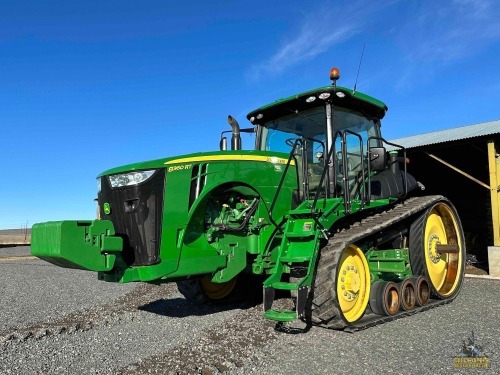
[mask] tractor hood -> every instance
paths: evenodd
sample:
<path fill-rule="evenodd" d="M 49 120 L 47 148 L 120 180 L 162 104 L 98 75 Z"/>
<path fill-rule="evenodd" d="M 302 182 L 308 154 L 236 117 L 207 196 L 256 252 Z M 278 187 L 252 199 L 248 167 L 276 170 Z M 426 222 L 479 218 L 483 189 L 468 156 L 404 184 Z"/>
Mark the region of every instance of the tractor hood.
<path fill-rule="evenodd" d="M 154 169 L 167 168 L 167 171 L 178 170 L 182 168 L 182 164 L 187 164 L 195 162 L 210 162 L 241 161 L 249 161 L 266 162 L 276 164 L 286 164 L 289 155 L 285 153 L 262 151 L 254 151 L 239 150 L 235 151 L 221 151 L 189 154 L 178 156 L 130 164 L 110 169 L 103 172 L 96 177 L 118 174 L 125 172 Z"/>

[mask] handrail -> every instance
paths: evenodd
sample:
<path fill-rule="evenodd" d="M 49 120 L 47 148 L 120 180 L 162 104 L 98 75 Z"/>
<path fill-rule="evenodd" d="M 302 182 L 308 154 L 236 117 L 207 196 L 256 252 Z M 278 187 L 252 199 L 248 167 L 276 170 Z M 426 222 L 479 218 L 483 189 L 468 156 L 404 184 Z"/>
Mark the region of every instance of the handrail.
<path fill-rule="evenodd" d="M 320 180 L 317 193 L 316 194 L 311 207 L 311 212 L 314 216 L 316 213 L 316 207 L 319 195 L 319 188 L 322 186 L 326 176 L 328 175 L 327 179 L 331 183 L 336 183 L 337 177 L 338 164 L 337 159 L 332 155 L 336 155 L 335 144 L 337 137 L 340 137 L 342 142 L 343 137 L 343 133 L 339 130 L 335 132 L 333 139 L 332 137 L 332 142 L 331 147 L 324 162 L 324 168 Z M 333 165 L 333 177 L 331 180 L 329 171 Z M 329 195 L 332 193 L 329 188 L 327 190 Z M 333 161 L 331 164 L 331 160 Z"/>
<path fill-rule="evenodd" d="M 284 172 L 283 172 L 279 183 L 276 189 L 276 192 L 271 203 L 271 205 L 268 211 L 269 218 L 271 222 L 278 230 L 281 234 L 282 230 L 281 228 L 272 217 L 272 210 L 273 210 L 277 200 L 280 191 L 284 182 L 285 177 L 288 171 L 292 159 L 294 155 L 294 149 L 295 151 L 297 145 L 304 142 L 303 141 L 302 139 L 297 138 L 294 143 L 288 159 L 286 164 Z"/>
<path fill-rule="evenodd" d="M 357 133 L 353 132 L 348 129 L 345 129 L 343 135 L 344 144 L 343 145 L 343 152 L 345 151 L 345 156 L 343 153 L 344 162 L 346 166 L 345 171 L 347 171 L 343 176 L 348 176 L 347 155 L 347 133 L 348 133 L 358 138 L 360 143 L 360 151 L 361 165 L 362 179 L 363 187 L 365 184 L 364 161 L 363 144 L 363 140 L 361 135 Z M 346 207 L 346 212 L 349 213 L 351 208 L 350 203 L 350 190 L 349 185 L 348 178 L 346 178 L 346 190 L 349 197 L 349 211 L 347 211 L 347 204 Z M 361 205 L 360 210 L 364 207 L 365 200 L 361 197 Z M 360 195 L 361 196 L 361 192 Z"/>

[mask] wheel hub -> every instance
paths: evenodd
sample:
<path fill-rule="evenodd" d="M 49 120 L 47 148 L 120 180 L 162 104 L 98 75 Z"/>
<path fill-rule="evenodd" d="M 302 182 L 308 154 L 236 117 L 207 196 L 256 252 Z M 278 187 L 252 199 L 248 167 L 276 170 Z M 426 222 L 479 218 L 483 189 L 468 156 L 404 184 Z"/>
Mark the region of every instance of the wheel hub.
<path fill-rule="evenodd" d="M 356 298 L 360 290 L 361 286 L 361 281 L 358 270 L 356 266 L 351 264 L 348 264 L 343 267 L 342 271 L 342 275 L 340 279 L 341 288 L 343 291 L 343 296 L 345 300 L 350 301 Z"/>
<path fill-rule="evenodd" d="M 436 264 L 437 263 L 441 260 L 441 254 L 440 254 L 436 251 L 437 245 L 441 244 L 441 242 L 439 238 L 436 234 L 432 234 L 429 236 L 427 250 L 428 248 L 428 254 L 431 261 Z"/>

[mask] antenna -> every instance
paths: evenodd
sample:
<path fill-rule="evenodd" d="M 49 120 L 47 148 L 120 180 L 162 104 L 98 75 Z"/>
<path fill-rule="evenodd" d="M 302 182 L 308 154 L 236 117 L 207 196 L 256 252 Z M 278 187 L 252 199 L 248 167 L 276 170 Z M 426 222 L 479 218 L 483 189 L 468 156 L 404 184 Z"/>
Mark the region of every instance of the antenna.
<path fill-rule="evenodd" d="M 362 52 L 358 68 L 356 79 L 353 91 L 353 95 L 356 92 L 357 84 L 358 79 L 361 65 L 362 63 L 365 47 L 366 43 L 364 43 L 363 46 Z"/>

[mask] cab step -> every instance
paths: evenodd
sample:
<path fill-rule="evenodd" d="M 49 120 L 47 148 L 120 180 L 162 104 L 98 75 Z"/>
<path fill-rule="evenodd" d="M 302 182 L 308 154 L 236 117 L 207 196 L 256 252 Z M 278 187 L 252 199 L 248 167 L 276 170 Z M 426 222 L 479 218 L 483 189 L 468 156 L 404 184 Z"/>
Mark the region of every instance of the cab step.
<path fill-rule="evenodd" d="M 286 237 L 290 239 L 294 239 L 295 238 L 300 239 L 304 239 L 308 238 L 315 237 L 316 233 L 311 231 L 307 232 L 300 231 L 298 232 L 290 232 L 286 233 Z"/>
<path fill-rule="evenodd" d="M 304 256 L 282 256 L 284 257 L 280 257 L 279 261 L 282 263 L 299 263 L 308 262 L 310 259 L 310 257 Z"/>
<path fill-rule="evenodd" d="M 296 311 L 286 310 L 281 310 L 269 309 L 264 313 L 264 317 L 271 320 L 282 322 L 289 322 L 293 321 L 297 319 L 297 315 Z"/>
<path fill-rule="evenodd" d="M 298 285 L 297 283 L 287 282 L 279 281 L 281 282 L 276 282 L 272 284 L 272 286 L 274 289 L 281 290 L 298 290 Z"/>
<path fill-rule="evenodd" d="M 264 287 L 263 292 L 264 293 L 263 298 L 264 317 L 271 320 L 282 322 L 289 322 L 304 317 L 306 304 L 309 293 L 309 288 L 306 286 L 299 286 L 298 283 L 276 282 L 270 287 Z M 283 288 L 282 290 L 296 290 L 295 311 L 286 309 L 273 309 L 272 306 L 275 298 L 276 286 Z"/>

